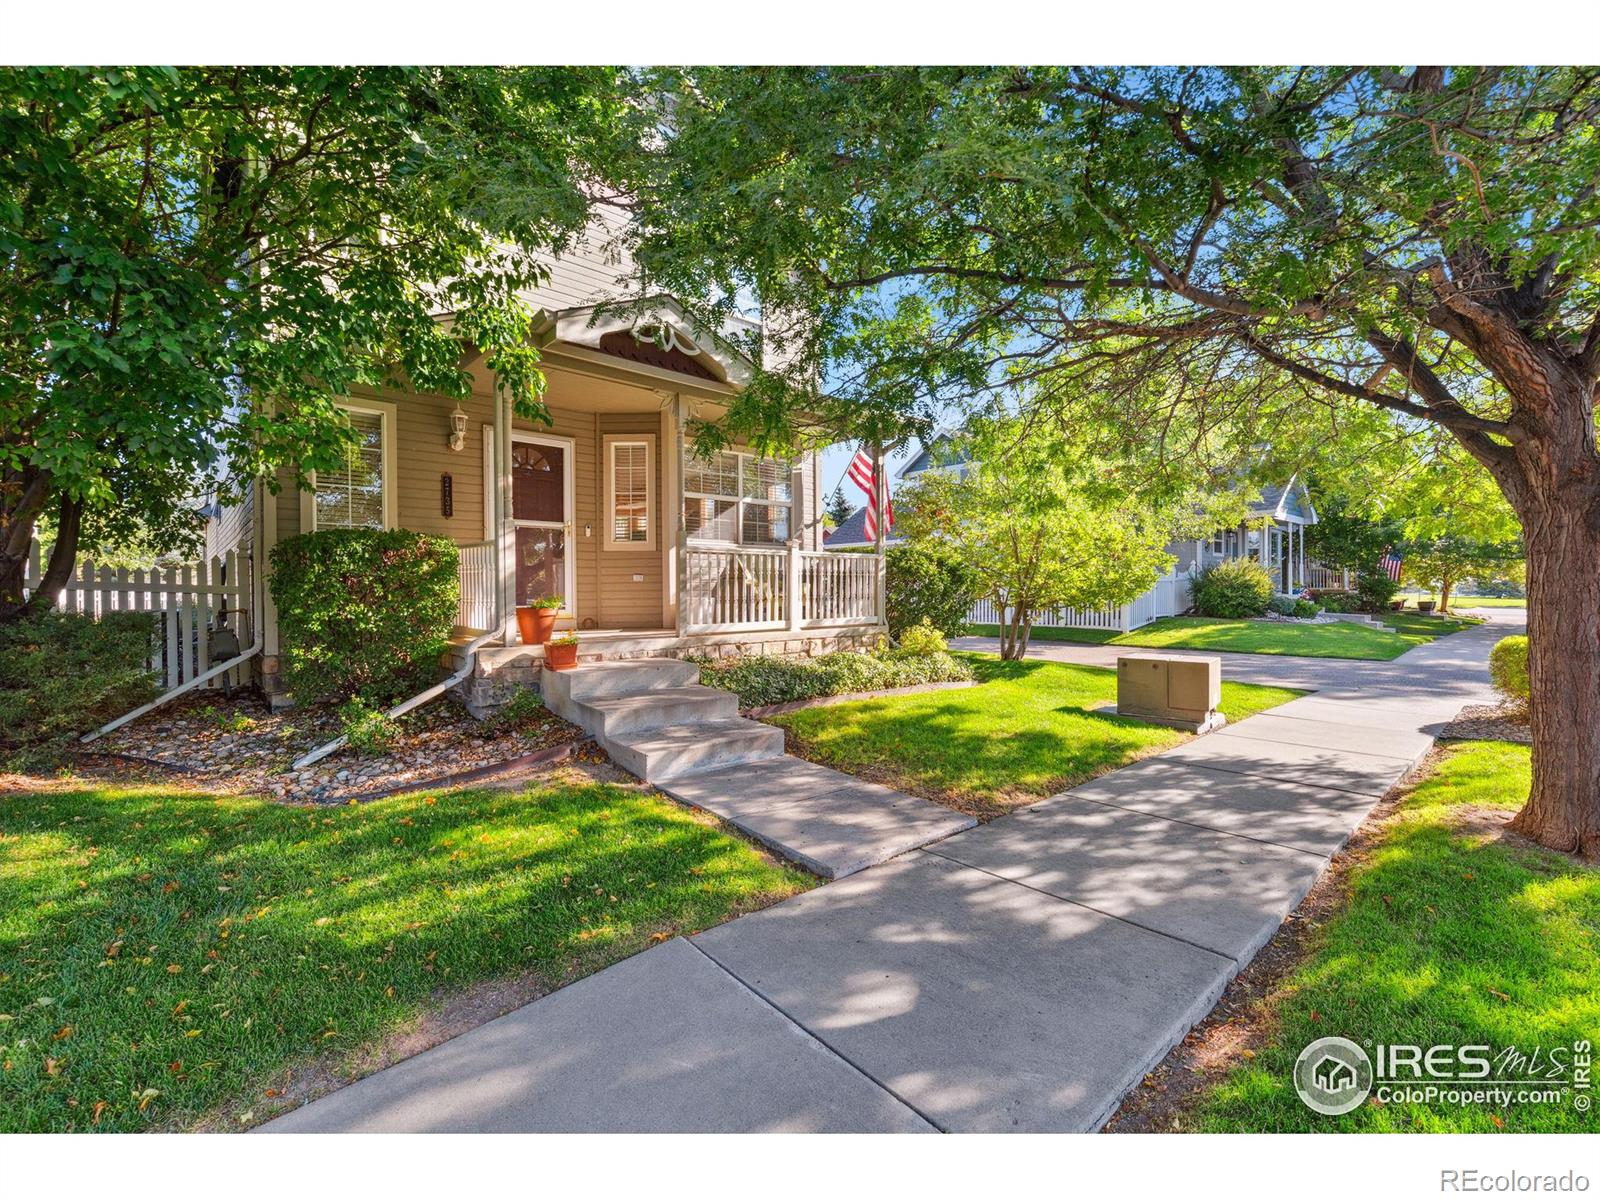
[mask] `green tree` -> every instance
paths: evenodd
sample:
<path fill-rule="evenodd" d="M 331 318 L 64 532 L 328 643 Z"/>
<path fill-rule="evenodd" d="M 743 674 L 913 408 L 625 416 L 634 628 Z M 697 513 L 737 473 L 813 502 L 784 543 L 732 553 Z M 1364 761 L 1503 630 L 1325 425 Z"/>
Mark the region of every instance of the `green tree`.
<path fill-rule="evenodd" d="M 1040 613 L 1059 608 L 1094 610 L 1127 603 L 1149 588 L 1174 560 L 1164 547 L 1185 525 L 1176 514 L 1184 513 L 1189 523 L 1203 524 L 1181 505 L 1159 510 L 1110 485 L 1105 465 L 1051 426 L 1030 426 L 1016 418 L 974 420 L 964 440 L 973 462 L 966 474 L 927 471 L 901 490 L 897 527 L 915 543 L 946 547 L 969 566 L 979 594 L 1009 611 L 1001 630 L 1001 656 L 1009 660 L 1024 657 L 1034 620 Z"/>
<path fill-rule="evenodd" d="M 595 189 L 587 167 L 625 124 L 614 69 L 497 69 L 287 68 L 101 69 L 36 68 L 0 70 L 0 621 L 18 616 L 24 559 L 40 515 L 52 516 L 56 537 L 41 597 L 51 596 L 81 545 L 120 540 L 136 529 L 159 546 L 193 536 L 196 504 L 226 463 L 243 480 L 288 463 L 311 470 L 338 462 L 350 436 L 333 400 L 356 384 L 406 385 L 451 394 L 465 393 L 464 344 L 484 354 L 524 415 L 538 418 L 541 381 L 521 293 L 544 273 L 532 251 L 556 246 L 584 223 Z"/>
<path fill-rule="evenodd" d="M 1600 72 L 1590 67 L 1274 68 L 813 68 L 660 72 L 654 83 L 670 110 L 670 131 L 640 164 L 640 261 L 678 293 L 753 291 L 771 310 L 804 314 L 786 327 L 783 380 L 753 387 L 749 403 L 767 413 L 798 405 L 799 383 L 826 371 L 832 394 L 889 425 L 930 398 L 982 397 L 1019 370 L 1095 381 L 1077 393 L 1084 407 L 1122 407 L 1135 430 L 1180 407 L 1215 417 L 1216 381 L 1248 373 L 1227 404 L 1323 406 L 1344 397 L 1445 431 L 1488 472 L 1520 521 L 1527 552 L 1534 768 L 1531 792 L 1514 828 L 1548 846 L 1600 856 L 1600 460 L 1594 419 L 1600 358 Z"/>
<path fill-rule="evenodd" d="M 829 498 L 826 510 L 826 516 L 832 520 L 835 528 L 844 523 L 853 513 L 854 509 L 845 495 L 841 484 L 834 489 Z"/>

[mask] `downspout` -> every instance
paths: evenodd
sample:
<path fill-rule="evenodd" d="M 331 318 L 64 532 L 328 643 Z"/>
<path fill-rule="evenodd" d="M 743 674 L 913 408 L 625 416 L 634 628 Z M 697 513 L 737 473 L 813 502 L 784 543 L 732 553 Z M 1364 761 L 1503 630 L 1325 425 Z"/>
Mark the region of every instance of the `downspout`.
<path fill-rule="evenodd" d="M 255 511 L 253 520 L 251 602 L 255 629 L 251 646 L 241 654 L 200 674 L 153 700 L 109 722 L 79 739 L 82 744 L 90 743 L 220 675 L 246 663 L 263 650 L 265 625 L 262 599 L 265 589 L 265 572 L 259 551 L 262 540 L 262 486 L 259 480 L 255 484 Z"/>

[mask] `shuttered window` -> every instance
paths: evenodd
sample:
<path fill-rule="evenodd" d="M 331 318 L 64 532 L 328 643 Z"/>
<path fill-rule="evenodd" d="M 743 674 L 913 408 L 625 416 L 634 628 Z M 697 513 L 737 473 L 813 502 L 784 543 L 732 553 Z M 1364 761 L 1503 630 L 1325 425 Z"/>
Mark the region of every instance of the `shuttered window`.
<path fill-rule="evenodd" d="M 315 474 L 311 507 L 312 527 L 316 529 L 382 529 L 388 525 L 387 490 L 393 484 L 386 476 L 386 465 L 390 458 L 385 447 L 387 417 L 382 411 L 347 408 L 345 414 L 355 435 L 355 443 L 348 450 L 343 464 L 339 468 L 319 470 Z"/>
<path fill-rule="evenodd" d="M 607 523 L 606 546 L 642 550 L 653 549 L 655 544 L 652 506 L 654 442 L 650 438 L 606 437 L 607 486 Z"/>

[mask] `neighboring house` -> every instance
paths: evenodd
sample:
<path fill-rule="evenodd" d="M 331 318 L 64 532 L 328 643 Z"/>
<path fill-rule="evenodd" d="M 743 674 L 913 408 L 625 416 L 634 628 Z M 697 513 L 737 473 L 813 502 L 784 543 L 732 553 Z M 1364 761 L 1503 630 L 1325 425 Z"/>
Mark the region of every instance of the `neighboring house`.
<path fill-rule="evenodd" d="M 1318 520 L 1304 483 L 1296 475 L 1283 485 L 1263 488 L 1238 526 L 1217 531 L 1208 539 L 1178 541 L 1166 547 L 1176 560 L 1168 573 L 1128 605 L 1091 612 L 1067 610 L 1040 616 L 1035 625 L 1132 630 L 1162 617 L 1181 614 L 1190 608 L 1190 577 L 1196 571 L 1223 560 L 1245 558 L 1261 562 L 1281 594 L 1297 594 L 1307 586 L 1328 586 L 1332 574 L 1306 558 L 1304 529 Z M 972 462 L 956 447 L 952 433 L 941 431 L 923 445 L 898 475 L 903 482 L 929 471 L 953 471 L 965 476 Z M 975 604 L 968 620 L 978 624 L 999 624 L 1005 615 L 987 599 Z M 855 539 L 839 540 L 849 521 L 827 543 L 829 550 L 853 549 L 868 545 L 858 530 Z"/>
<path fill-rule="evenodd" d="M 875 540 L 866 537 L 866 506 L 860 506 L 825 538 L 825 547 L 831 551 L 856 550 L 871 550 L 875 548 Z M 891 527 L 884 536 L 884 547 L 892 547 L 905 544 L 906 538 Z"/>
<path fill-rule="evenodd" d="M 705 652 L 830 649 L 870 642 L 883 627 L 882 564 L 874 555 L 846 565 L 822 552 L 822 497 L 816 454 L 781 463 L 736 446 L 705 461 L 689 453 L 684 433 L 691 422 L 720 421 L 755 366 L 725 334 L 756 328 L 751 322 L 721 332 L 698 327 L 670 297 L 652 299 L 643 314 L 599 313 L 626 266 L 613 247 L 615 225 L 601 218 L 568 253 L 550 260 L 551 279 L 528 298 L 538 310 L 531 332 L 540 345 L 551 426 L 515 418 L 481 355 L 469 357 L 472 391 L 466 399 L 386 390 L 362 390 L 341 401 L 361 441 L 344 469 L 312 476 L 312 491 L 296 490 L 291 471 L 280 475 L 277 496 L 258 481 L 244 501 L 209 522 L 207 554 L 248 547 L 259 564 L 283 538 L 319 528 L 405 528 L 446 536 L 458 544 L 461 562 L 460 640 L 492 635 L 478 655 L 478 680 L 531 680 L 543 648 L 518 645 L 514 607 L 540 595 L 563 597 L 558 628 L 577 632 L 582 660 Z M 278 693 L 278 632 L 270 597 L 264 605 L 262 685 Z"/>

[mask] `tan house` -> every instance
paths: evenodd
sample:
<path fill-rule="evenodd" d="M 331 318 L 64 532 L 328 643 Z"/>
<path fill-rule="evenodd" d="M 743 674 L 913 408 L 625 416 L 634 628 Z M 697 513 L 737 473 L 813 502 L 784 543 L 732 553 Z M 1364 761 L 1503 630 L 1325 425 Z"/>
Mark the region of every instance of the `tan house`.
<path fill-rule="evenodd" d="M 822 549 L 822 499 L 816 454 L 779 462 L 736 447 L 702 460 L 685 445 L 691 423 L 718 421 L 752 372 L 735 336 L 750 326 L 712 332 L 696 327 L 670 298 L 624 316 L 596 309 L 618 271 L 599 221 L 586 242 L 552 263 L 552 278 L 531 300 L 540 307 L 530 334 L 541 347 L 551 425 L 515 418 L 481 356 L 471 362 L 472 394 L 466 399 L 385 391 L 358 392 L 341 401 L 361 440 L 343 471 L 312 475 L 311 490 L 298 490 L 288 472 L 276 497 L 258 482 L 247 502 L 212 520 L 207 554 L 248 546 L 261 564 L 279 539 L 315 529 L 359 527 L 404 528 L 450 537 L 459 547 L 461 592 L 457 623 L 457 665 L 472 667 L 463 687 L 472 707 L 491 707 L 517 685 L 536 681 L 544 648 L 520 644 L 513 609 L 537 596 L 562 597 L 558 627 L 578 634 L 580 660 L 732 652 L 810 653 L 873 642 L 884 628 L 882 557 L 829 554 Z M 269 596 L 263 608 L 261 682 L 270 695 L 278 693 L 278 634 Z"/>

